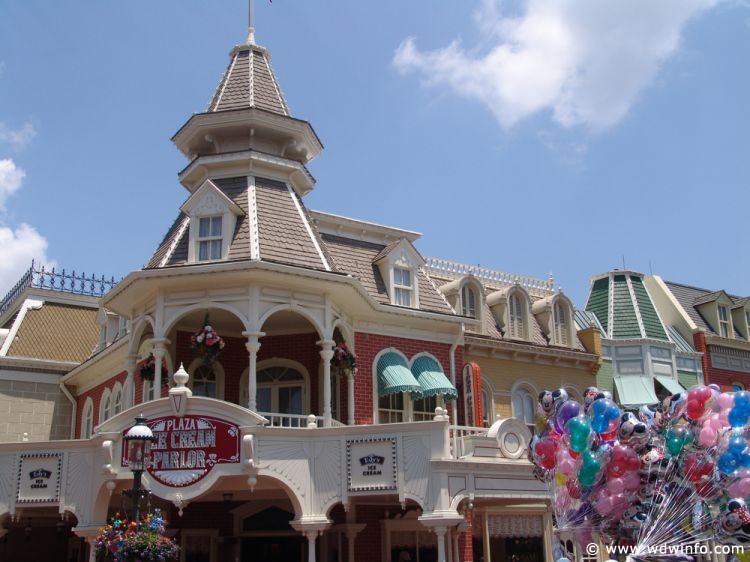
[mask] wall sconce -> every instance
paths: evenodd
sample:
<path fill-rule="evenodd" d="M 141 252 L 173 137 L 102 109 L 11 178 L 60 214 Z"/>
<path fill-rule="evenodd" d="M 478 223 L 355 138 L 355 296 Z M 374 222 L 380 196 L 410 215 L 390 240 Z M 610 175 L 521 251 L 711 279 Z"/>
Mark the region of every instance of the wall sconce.
<path fill-rule="evenodd" d="M 225 506 L 228 506 L 232 501 L 233 497 L 233 493 L 231 492 L 224 492 L 222 495 L 223 501 Z"/>

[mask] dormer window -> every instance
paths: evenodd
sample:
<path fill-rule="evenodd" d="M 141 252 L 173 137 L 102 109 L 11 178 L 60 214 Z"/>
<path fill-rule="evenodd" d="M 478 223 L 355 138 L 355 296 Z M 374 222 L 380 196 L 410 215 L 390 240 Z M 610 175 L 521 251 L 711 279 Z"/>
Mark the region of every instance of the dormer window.
<path fill-rule="evenodd" d="M 566 346 L 569 345 L 568 330 L 569 332 L 569 321 L 567 307 L 565 307 L 563 303 L 558 300 L 554 306 L 553 318 L 554 324 L 554 336 L 556 345 Z"/>
<path fill-rule="evenodd" d="M 462 315 L 467 317 L 476 318 L 477 313 L 476 306 L 476 298 L 474 289 L 468 285 L 463 285 L 461 292 L 461 305 Z"/>
<path fill-rule="evenodd" d="M 717 308 L 718 312 L 719 326 L 719 332 L 722 337 L 729 338 L 730 336 L 730 325 L 728 311 L 726 306 L 718 305 Z"/>
<path fill-rule="evenodd" d="M 222 215 L 217 215 L 208 217 L 200 217 L 199 222 L 199 231 L 196 239 L 197 249 L 197 261 L 210 261 L 222 259 Z"/>
<path fill-rule="evenodd" d="M 746 329 L 746 335 L 749 340 L 750 340 L 750 311 L 745 311 Z"/>
<path fill-rule="evenodd" d="M 393 272 L 394 304 L 408 307 L 412 306 L 413 278 L 410 270 L 397 267 L 394 267 Z"/>
<path fill-rule="evenodd" d="M 524 322 L 523 305 L 521 297 L 516 293 L 512 293 L 509 298 L 508 309 L 509 319 L 508 334 L 511 339 L 525 339 L 525 329 Z"/>

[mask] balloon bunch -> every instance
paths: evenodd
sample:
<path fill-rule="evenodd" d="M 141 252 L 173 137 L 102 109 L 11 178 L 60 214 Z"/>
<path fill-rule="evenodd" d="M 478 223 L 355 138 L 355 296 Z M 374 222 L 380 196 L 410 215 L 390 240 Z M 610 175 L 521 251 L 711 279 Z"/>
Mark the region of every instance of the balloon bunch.
<path fill-rule="evenodd" d="M 625 411 L 614 402 L 609 392 L 590 387 L 585 391 L 582 404 L 570 398 L 565 390 L 545 391 L 539 394 L 539 413 L 544 419 L 543 430 L 532 439 L 529 453 L 538 478 L 546 483 L 550 492 L 556 531 L 574 533 L 582 549 L 597 534 L 605 542 L 633 545 L 633 558 L 647 560 L 652 548 L 667 545 L 686 545 L 711 539 L 727 544 L 750 544 L 750 440 L 750 392 L 722 393 L 718 387 L 698 385 L 687 391 L 668 396 L 659 404 L 642 406 L 638 411 Z"/>

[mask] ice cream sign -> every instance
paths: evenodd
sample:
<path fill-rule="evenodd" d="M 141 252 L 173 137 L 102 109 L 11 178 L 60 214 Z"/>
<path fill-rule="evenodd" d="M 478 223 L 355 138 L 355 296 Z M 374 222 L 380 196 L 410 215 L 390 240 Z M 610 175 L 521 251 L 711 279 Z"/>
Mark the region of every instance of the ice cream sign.
<path fill-rule="evenodd" d="M 154 434 L 154 439 L 151 449 L 151 460 L 147 470 L 154 479 L 162 484 L 172 487 L 183 487 L 191 485 L 201 480 L 218 464 L 240 463 L 240 439 L 238 426 L 212 417 L 187 415 L 182 417 L 171 416 L 153 419 L 146 422 Z M 123 466 L 127 466 L 126 452 L 123 448 Z"/>

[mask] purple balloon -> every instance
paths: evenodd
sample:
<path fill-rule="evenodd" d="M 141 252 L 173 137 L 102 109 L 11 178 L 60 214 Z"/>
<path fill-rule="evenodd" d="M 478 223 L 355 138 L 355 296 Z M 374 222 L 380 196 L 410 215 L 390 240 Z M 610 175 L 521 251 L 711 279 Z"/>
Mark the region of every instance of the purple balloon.
<path fill-rule="evenodd" d="M 576 400 L 567 400 L 561 404 L 556 413 L 555 418 L 555 426 L 558 433 L 562 433 L 566 431 L 566 425 L 568 421 L 574 417 L 578 416 L 581 411 L 581 406 Z"/>

